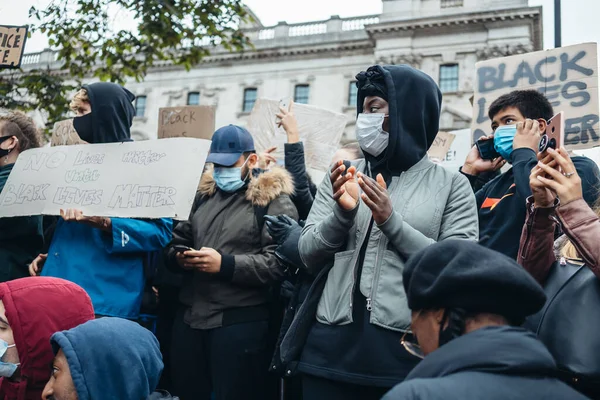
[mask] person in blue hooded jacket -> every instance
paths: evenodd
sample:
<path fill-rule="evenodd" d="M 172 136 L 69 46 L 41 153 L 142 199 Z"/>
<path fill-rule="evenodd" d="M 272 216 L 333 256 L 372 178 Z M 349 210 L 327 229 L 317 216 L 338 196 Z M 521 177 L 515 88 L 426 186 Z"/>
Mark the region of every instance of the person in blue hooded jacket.
<path fill-rule="evenodd" d="M 90 321 L 69 330 L 55 333 L 50 340 L 55 356 L 52 365 L 52 374 L 42 393 L 42 399 L 71 400 L 121 399 L 134 400 L 157 399 L 171 399 L 171 395 L 154 393 L 163 369 L 163 364 L 158 342 L 152 333 L 134 322 L 118 318 L 103 318 Z"/>
<path fill-rule="evenodd" d="M 163 249 L 170 241 L 172 236 L 172 219 L 145 220 L 86 216 L 78 209 L 61 210 L 61 217 L 56 225 L 47 254 L 40 254 L 30 265 L 30 274 L 57 277 L 71 281 L 83 287 L 91 298 L 97 315 L 136 319 L 139 315 L 145 281 L 144 274 L 145 253 Z M 74 97 L 70 107 L 79 115 L 73 119 L 73 124 L 80 138 L 87 143 L 111 143 L 131 141 L 130 130 L 135 112 L 132 102 L 136 97 L 126 89 L 116 84 L 102 82 L 84 86 Z"/>

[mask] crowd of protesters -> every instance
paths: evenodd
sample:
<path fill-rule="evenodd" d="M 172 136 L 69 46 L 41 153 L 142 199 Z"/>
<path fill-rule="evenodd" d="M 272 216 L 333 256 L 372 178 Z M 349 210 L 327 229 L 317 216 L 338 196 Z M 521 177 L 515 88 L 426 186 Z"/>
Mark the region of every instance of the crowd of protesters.
<path fill-rule="evenodd" d="M 442 94 L 430 76 L 410 66 L 373 66 L 358 74 L 356 142 L 339 149 L 323 182 L 313 182 L 307 170 L 293 103 L 275 117 L 288 136 L 284 160 L 276 160 L 271 151 L 257 153 L 252 136 L 244 127 L 229 125 L 216 130 L 188 221 L 112 218 L 90 216 L 77 209 L 62 209 L 59 217 L 0 218 L 0 399 L 181 399 L 185 400 L 488 399 L 571 399 L 600 398 L 600 361 L 594 352 L 600 345 L 595 330 L 594 302 L 600 301 L 600 245 L 599 169 L 593 161 L 556 147 L 539 152 L 539 144 L 555 111 L 544 94 L 533 90 L 514 91 L 495 100 L 488 109 L 492 133 L 481 141 L 493 141 L 498 157 L 485 160 L 474 145 L 460 171 L 448 170 L 426 156 L 439 130 Z M 95 83 L 81 87 L 72 100 L 73 126 L 86 144 L 130 142 L 134 95 L 117 84 Z M 16 110 L 0 117 L 0 190 L 4 186 L 20 153 L 43 144 L 33 121 Z"/>

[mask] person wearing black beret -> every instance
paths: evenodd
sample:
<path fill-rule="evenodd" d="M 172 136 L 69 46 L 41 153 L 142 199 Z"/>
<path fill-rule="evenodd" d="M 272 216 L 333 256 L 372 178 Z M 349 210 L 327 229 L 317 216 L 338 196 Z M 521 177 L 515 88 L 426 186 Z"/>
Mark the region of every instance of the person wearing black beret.
<path fill-rule="evenodd" d="M 551 354 L 535 335 L 520 327 L 526 317 L 535 313 L 543 307 L 546 297 L 541 287 L 522 267 L 506 256 L 469 241 L 449 240 L 433 245 L 413 256 L 407 263 L 403 272 L 403 283 L 412 315 L 411 329 L 415 337 L 404 336 L 402 343 L 409 352 L 424 358 L 412 371 L 405 380 L 385 395 L 382 400 L 419 399 L 467 400 L 472 399 L 502 400 L 557 399 L 583 399 L 587 398 L 553 376 L 557 367 Z"/>

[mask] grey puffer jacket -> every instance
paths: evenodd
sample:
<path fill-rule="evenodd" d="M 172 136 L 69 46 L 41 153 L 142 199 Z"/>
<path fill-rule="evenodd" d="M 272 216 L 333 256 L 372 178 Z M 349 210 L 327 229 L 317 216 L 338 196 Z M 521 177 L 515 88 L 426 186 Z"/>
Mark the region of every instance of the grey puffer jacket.
<path fill-rule="evenodd" d="M 381 225 L 374 224 L 368 238 L 367 233 L 373 214 L 362 201 L 354 210 L 346 212 L 333 200 L 331 183 L 328 177 L 323 180 L 299 242 L 300 255 L 307 268 L 315 274 L 328 263 L 333 261 L 334 265 L 329 274 L 317 311 L 317 321 L 329 325 L 343 325 L 352 323 L 353 292 L 356 284 L 360 281 L 360 291 L 366 298 L 371 323 L 395 331 L 406 331 L 410 324 L 410 315 L 403 287 L 402 276 L 405 261 L 413 254 L 435 242 L 447 239 L 478 240 L 478 221 L 475 198 L 467 179 L 457 172 L 453 172 L 431 162 L 425 157 L 406 172 L 392 178 L 388 191 L 393 204 L 393 213 L 387 221 Z M 359 250 L 366 239 L 368 241 L 360 278 L 356 276 L 359 268 Z M 360 160 L 354 163 L 359 172 L 366 173 L 366 161 Z"/>

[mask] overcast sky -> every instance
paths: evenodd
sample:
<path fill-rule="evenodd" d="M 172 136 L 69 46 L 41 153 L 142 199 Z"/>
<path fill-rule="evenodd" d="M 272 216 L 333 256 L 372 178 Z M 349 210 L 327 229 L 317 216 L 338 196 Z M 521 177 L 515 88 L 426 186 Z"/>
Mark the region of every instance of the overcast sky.
<path fill-rule="evenodd" d="M 285 0 L 276 2 L 272 0 L 246 0 L 246 4 L 250 6 L 265 26 L 274 25 L 279 21 L 296 22 L 302 22 L 326 19 L 335 14 L 346 17 L 381 13 L 381 0 Z M 600 0 L 562 0 L 563 33 L 563 46 L 585 42 L 600 42 Z M 30 23 L 28 16 L 28 10 L 33 5 L 43 5 L 48 4 L 49 0 L 0 0 L 0 24 L 19 25 Z M 553 0 L 530 0 L 529 5 L 542 5 L 544 17 L 544 48 L 554 48 L 554 14 Z M 26 44 L 26 52 L 33 52 L 43 50 L 47 45 L 46 39 L 40 35 L 36 35 Z"/>

